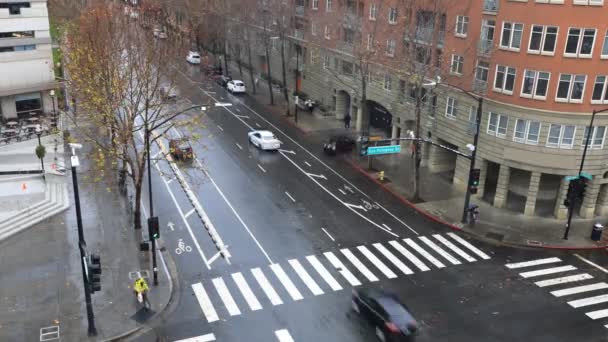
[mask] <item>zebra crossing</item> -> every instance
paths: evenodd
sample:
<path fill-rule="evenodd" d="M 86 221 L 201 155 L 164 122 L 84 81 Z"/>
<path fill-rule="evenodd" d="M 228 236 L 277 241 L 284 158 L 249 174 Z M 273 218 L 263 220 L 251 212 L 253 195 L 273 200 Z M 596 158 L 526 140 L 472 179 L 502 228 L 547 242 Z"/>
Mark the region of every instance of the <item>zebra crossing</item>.
<path fill-rule="evenodd" d="M 608 283 L 600 281 L 590 274 L 580 270 L 575 265 L 564 265 L 564 263 L 559 257 L 551 257 L 527 261 L 505 264 L 507 268 L 520 271 L 519 275 L 523 278 L 532 280 L 537 287 L 549 289 L 551 295 L 557 298 L 563 298 L 567 300 L 566 303 L 575 309 L 582 308 L 586 315 L 593 320 L 608 319 L 608 307 L 603 309 L 599 308 L 600 304 L 608 303 L 608 290 L 601 294 L 597 291 L 608 289 Z M 608 328 L 608 323 L 603 326 Z"/>
<path fill-rule="evenodd" d="M 386 243 L 376 243 L 341 249 L 337 252 L 328 251 L 318 255 L 309 255 L 299 260 L 295 258 L 281 264 L 275 263 L 263 268 L 258 267 L 242 272 L 236 272 L 224 277 L 218 277 L 191 285 L 193 292 L 206 320 L 211 323 L 226 317 L 241 315 L 245 311 L 257 311 L 269 306 L 281 305 L 288 301 L 299 301 L 307 297 L 320 296 L 327 293 L 343 290 L 345 286 L 355 287 L 367 282 L 376 282 L 382 279 L 394 279 L 401 275 L 412 275 L 417 270 L 423 272 L 446 267 L 445 262 L 453 266 L 491 259 L 488 255 L 455 233 L 450 232 L 444 235 L 434 234 L 428 237 L 418 237 L 414 239 L 393 240 Z"/>

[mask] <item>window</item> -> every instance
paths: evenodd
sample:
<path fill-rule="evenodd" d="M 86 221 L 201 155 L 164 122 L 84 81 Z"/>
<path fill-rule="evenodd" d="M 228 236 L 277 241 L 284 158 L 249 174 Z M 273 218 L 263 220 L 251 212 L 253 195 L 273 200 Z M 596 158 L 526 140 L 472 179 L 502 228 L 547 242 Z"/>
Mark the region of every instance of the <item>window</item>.
<path fill-rule="evenodd" d="M 506 135 L 508 124 L 508 116 L 502 115 L 503 114 L 494 113 L 490 112 L 490 117 L 488 122 L 487 133 L 495 136 L 504 138 Z"/>
<path fill-rule="evenodd" d="M 605 136 L 606 128 L 605 126 L 597 126 L 592 128 L 593 134 L 589 138 L 588 147 L 592 149 L 602 149 L 604 141 Z M 589 127 L 585 127 L 584 134 L 581 146 L 584 148 L 587 143 L 588 134 L 589 130 Z"/>
<path fill-rule="evenodd" d="M 570 28 L 569 31 L 565 48 L 564 56 L 569 57 L 591 57 L 592 52 L 596 33 L 596 29 L 586 28 Z"/>
<path fill-rule="evenodd" d="M 517 119 L 515 127 L 514 135 L 513 140 L 517 142 L 529 144 L 538 144 L 540 129 L 541 126 L 539 122 L 527 120 Z"/>
<path fill-rule="evenodd" d="M 311 22 L 311 34 L 316 36 L 317 34 L 317 27 L 316 22 L 312 21 L 314 22 Z"/>
<path fill-rule="evenodd" d="M 453 98 L 448 96 L 446 100 L 446 114 L 445 112 L 446 117 L 455 119 L 457 115 L 457 103 L 456 99 Z"/>
<path fill-rule="evenodd" d="M 603 5 L 603 0 L 573 0 L 573 4 L 578 5 L 588 5 L 599 6 Z"/>
<path fill-rule="evenodd" d="M 5 38 L 34 38 L 35 36 L 34 31 L 19 31 L 17 32 L 0 32 L 0 39 Z"/>
<path fill-rule="evenodd" d="M 584 91 L 584 88 L 586 80 L 586 75 L 561 74 L 560 77 L 557 91 L 556 100 L 558 102 L 562 102 L 581 103 Z"/>
<path fill-rule="evenodd" d="M 29 8 L 31 7 L 29 2 L 21 2 L 19 3 L 0 3 L 0 8 L 8 8 L 9 10 L 9 15 L 20 15 L 21 13 L 21 9 L 24 8 Z"/>
<path fill-rule="evenodd" d="M 532 53 L 549 55 L 553 55 L 554 53 L 557 39 L 558 27 L 552 26 L 533 25 L 528 48 L 528 53 Z"/>
<path fill-rule="evenodd" d="M 503 22 L 503 27 L 501 41 L 500 46 L 501 48 L 519 51 L 521 45 L 521 41 L 523 30 L 523 24 L 519 23 Z"/>
<path fill-rule="evenodd" d="M 604 103 L 608 103 L 608 79 L 606 75 L 597 75 L 595 81 L 593 90 L 591 103 L 596 104 Z"/>
<path fill-rule="evenodd" d="M 397 22 L 397 8 L 390 8 L 389 11 L 388 18 L 389 24 L 396 24 Z"/>
<path fill-rule="evenodd" d="M 564 2 L 564 0 L 537 0 L 534 2 L 538 3 L 542 3 L 557 4 L 563 4 Z"/>
<path fill-rule="evenodd" d="M 469 109 L 469 115 L 468 124 L 469 122 L 468 132 L 471 134 L 475 134 L 477 130 L 477 122 L 476 124 L 477 116 L 477 111 L 478 107 L 476 106 L 470 106 Z"/>
<path fill-rule="evenodd" d="M 516 69 L 512 67 L 497 65 L 494 86 L 494 91 L 504 93 L 509 95 L 513 93 L 514 84 L 516 73 Z"/>
<path fill-rule="evenodd" d="M 368 34 L 367 39 L 367 50 L 372 50 L 374 45 L 374 36 L 372 34 Z"/>
<path fill-rule="evenodd" d="M 328 55 L 324 55 L 323 58 L 323 67 L 324 69 L 328 69 L 330 66 L 330 56 Z"/>
<path fill-rule="evenodd" d="M 466 37 L 468 32 L 469 18 L 468 16 L 457 16 L 456 23 L 455 35 L 461 37 Z"/>
<path fill-rule="evenodd" d="M 546 72 L 531 70 L 525 70 L 524 77 L 521 92 L 521 96 L 531 98 L 543 100 L 546 99 L 546 95 L 550 76 L 550 72 Z"/>
<path fill-rule="evenodd" d="M 377 14 L 377 7 L 375 3 L 373 3 L 370 5 L 370 9 L 369 18 L 371 20 L 376 20 Z"/>
<path fill-rule="evenodd" d="M 396 44 L 394 39 L 389 39 L 387 40 L 386 51 L 386 55 L 392 57 L 394 56 L 395 52 Z"/>
<path fill-rule="evenodd" d="M 608 31 L 607 31 L 604 38 L 602 50 L 601 54 L 601 58 L 608 58 Z"/>
<path fill-rule="evenodd" d="M 489 63 L 484 61 L 478 60 L 475 76 L 477 81 L 486 82 L 488 81 L 489 66 Z"/>
<path fill-rule="evenodd" d="M 389 73 L 385 73 L 384 77 L 384 81 L 383 86 L 384 90 L 389 91 L 393 90 L 392 89 L 392 79 L 390 74 Z"/>
<path fill-rule="evenodd" d="M 312 9 L 317 10 L 318 10 L 319 6 L 319 0 L 312 0 Z"/>
<path fill-rule="evenodd" d="M 331 40 L 331 34 L 329 26 L 326 25 L 324 31 L 324 35 L 325 39 L 329 40 L 330 38 Z"/>
<path fill-rule="evenodd" d="M 454 74 L 457 74 L 462 75 L 463 72 L 464 56 L 452 55 L 452 58 L 450 72 Z"/>
<path fill-rule="evenodd" d="M 42 106 L 41 92 L 33 92 L 35 93 L 30 93 L 18 95 L 15 96 L 16 112 L 20 113 L 21 112 L 26 112 L 36 110 L 41 110 Z"/>
<path fill-rule="evenodd" d="M 36 50 L 36 45 L 32 45 L 34 44 L 30 45 L 24 45 L 14 46 L 4 47 L 0 47 L 0 52 L 8 52 L 25 51 Z"/>
<path fill-rule="evenodd" d="M 571 125 L 567 125 L 551 124 L 547 141 L 547 146 L 549 147 L 572 148 L 574 140 L 575 130 L 575 126 Z"/>
<path fill-rule="evenodd" d="M 326 0 L 326 12 L 331 12 L 332 10 L 333 0 Z"/>
<path fill-rule="evenodd" d="M 318 60 L 318 51 L 315 51 L 315 49 L 311 49 L 310 54 L 310 61 L 311 65 L 313 65 L 317 64 Z"/>
<path fill-rule="evenodd" d="M 353 76 L 353 63 L 345 61 L 342 61 L 341 66 L 342 64 L 342 74 L 348 76 Z"/>

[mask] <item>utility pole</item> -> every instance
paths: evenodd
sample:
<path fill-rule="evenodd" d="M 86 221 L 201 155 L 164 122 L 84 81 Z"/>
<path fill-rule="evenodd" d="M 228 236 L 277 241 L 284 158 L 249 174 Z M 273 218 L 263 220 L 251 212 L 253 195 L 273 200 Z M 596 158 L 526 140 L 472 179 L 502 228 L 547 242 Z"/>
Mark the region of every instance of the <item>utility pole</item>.
<path fill-rule="evenodd" d="M 147 163 L 148 179 L 149 201 L 149 205 L 150 215 L 148 219 L 148 230 L 150 234 L 153 230 L 152 227 L 155 219 L 157 223 L 157 218 L 154 217 L 153 195 L 152 191 L 151 170 L 150 145 L 150 131 L 148 127 L 148 120 L 146 117 L 145 128 L 145 135 Z M 156 254 L 156 241 L 155 237 L 149 234 L 149 238 L 151 245 L 153 268 L 153 283 L 156 287 L 158 284 L 158 272 Z"/>
<path fill-rule="evenodd" d="M 300 45 L 296 45 L 296 60 L 295 81 L 295 90 L 296 94 L 295 99 L 295 109 L 294 116 L 295 122 L 297 125 L 298 119 L 298 112 L 299 92 L 299 65 Z"/>
<path fill-rule="evenodd" d="M 468 177 L 467 182 L 467 189 L 466 187 L 464 206 L 462 218 L 462 223 L 465 224 L 468 222 L 467 217 L 470 202 L 471 192 L 472 175 L 475 168 L 476 157 L 478 140 L 479 136 L 480 129 L 483 110 L 482 108 L 483 104 L 483 98 L 478 96 L 477 101 L 478 101 L 476 117 L 476 125 L 474 139 L 470 159 L 470 164 Z"/>

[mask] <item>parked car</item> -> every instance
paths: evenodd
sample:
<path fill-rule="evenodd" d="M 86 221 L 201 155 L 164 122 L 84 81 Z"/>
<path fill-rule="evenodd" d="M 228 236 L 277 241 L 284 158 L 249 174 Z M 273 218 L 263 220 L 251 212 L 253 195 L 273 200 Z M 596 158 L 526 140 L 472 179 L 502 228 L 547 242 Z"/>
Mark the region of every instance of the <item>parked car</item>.
<path fill-rule="evenodd" d="M 418 325 L 416 321 L 407 306 L 401 303 L 396 296 L 375 288 L 366 288 L 368 289 L 352 290 L 352 309 L 359 314 L 372 325 L 379 340 L 383 341 L 402 341 L 413 342 L 418 330 Z"/>
<path fill-rule="evenodd" d="M 263 130 L 255 130 L 248 133 L 248 138 L 250 143 L 259 148 L 263 150 L 275 150 L 279 149 L 282 144 L 272 132 Z"/>
<path fill-rule="evenodd" d="M 170 86 L 166 85 L 160 87 L 160 93 L 161 97 L 165 100 L 175 100 L 179 96 L 179 92 L 177 88 Z"/>
<path fill-rule="evenodd" d="M 187 56 L 186 59 L 188 63 L 193 64 L 200 64 L 201 62 L 201 57 L 199 53 L 194 51 L 189 51 Z"/>
<path fill-rule="evenodd" d="M 229 82 L 232 81 L 231 77 L 222 75 L 216 78 L 216 82 L 221 86 L 223 87 L 227 87 Z"/>
<path fill-rule="evenodd" d="M 156 38 L 162 39 L 166 39 L 168 37 L 166 32 L 163 29 L 159 28 L 154 28 L 153 32 L 153 36 Z"/>
<path fill-rule="evenodd" d="M 355 145 L 355 140 L 347 136 L 335 136 L 330 138 L 328 142 L 324 144 L 324 153 L 331 155 L 335 155 L 338 153 L 344 153 L 352 151 Z"/>
<path fill-rule="evenodd" d="M 170 151 L 171 156 L 177 160 L 190 160 L 194 158 L 193 150 L 188 139 L 186 138 L 182 138 L 180 139 L 171 139 L 169 143 Z"/>
<path fill-rule="evenodd" d="M 245 85 L 242 81 L 238 80 L 232 80 L 227 83 L 227 88 L 230 92 L 235 93 L 245 93 L 246 89 L 245 90 Z"/>

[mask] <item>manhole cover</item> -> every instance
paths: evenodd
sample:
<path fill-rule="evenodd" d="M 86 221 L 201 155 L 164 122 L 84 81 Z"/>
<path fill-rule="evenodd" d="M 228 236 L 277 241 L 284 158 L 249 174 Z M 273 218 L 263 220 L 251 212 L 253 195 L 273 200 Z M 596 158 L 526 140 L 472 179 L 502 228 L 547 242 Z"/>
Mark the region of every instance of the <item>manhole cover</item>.
<path fill-rule="evenodd" d="M 504 235 L 502 234 L 491 232 L 490 232 L 485 235 L 485 236 L 492 239 L 496 240 L 501 241 L 504 239 Z"/>

